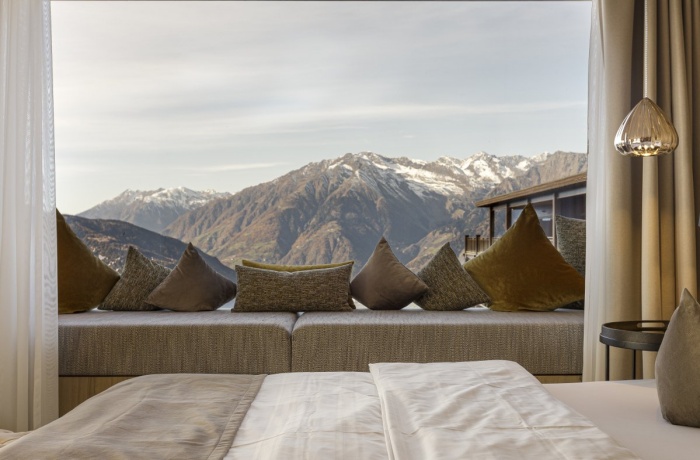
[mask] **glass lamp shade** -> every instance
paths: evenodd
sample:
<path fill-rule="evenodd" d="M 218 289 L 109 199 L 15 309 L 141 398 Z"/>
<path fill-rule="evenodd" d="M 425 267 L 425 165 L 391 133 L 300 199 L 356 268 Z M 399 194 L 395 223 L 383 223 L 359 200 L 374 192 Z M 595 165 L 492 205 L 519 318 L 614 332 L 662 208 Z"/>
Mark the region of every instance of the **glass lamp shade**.
<path fill-rule="evenodd" d="M 671 153 L 678 146 L 678 135 L 674 127 L 659 106 L 650 99 L 645 97 L 636 105 L 623 121 L 615 137 L 615 148 L 622 154 L 627 156 L 642 157 L 660 155 Z"/>

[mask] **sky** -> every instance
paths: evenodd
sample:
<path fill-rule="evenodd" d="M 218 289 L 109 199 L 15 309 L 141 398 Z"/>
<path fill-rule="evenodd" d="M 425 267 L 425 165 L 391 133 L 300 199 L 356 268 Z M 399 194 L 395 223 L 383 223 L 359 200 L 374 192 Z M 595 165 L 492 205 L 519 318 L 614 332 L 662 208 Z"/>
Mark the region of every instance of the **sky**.
<path fill-rule="evenodd" d="M 58 209 L 69 214 L 81 212 L 128 189 L 148 190 L 178 186 L 232 192 L 273 179 L 311 162 L 368 150 L 387 156 L 433 160 L 443 156 L 466 158 L 481 150 L 496 155 L 533 155 L 546 151 L 586 151 L 587 73 L 591 2 L 52 2 L 52 19 L 57 192 Z"/>

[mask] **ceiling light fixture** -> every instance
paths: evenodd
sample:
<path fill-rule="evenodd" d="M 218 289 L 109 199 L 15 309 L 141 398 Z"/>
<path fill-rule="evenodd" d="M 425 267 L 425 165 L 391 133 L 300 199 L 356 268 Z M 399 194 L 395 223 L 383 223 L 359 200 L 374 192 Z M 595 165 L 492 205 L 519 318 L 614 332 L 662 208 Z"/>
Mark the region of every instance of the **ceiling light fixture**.
<path fill-rule="evenodd" d="M 644 83 L 643 87 L 644 97 L 625 118 L 617 132 L 614 143 L 618 152 L 625 156 L 644 157 L 662 155 L 671 153 L 678 146 L 678 135 L 676 130 L 661 108 L 648 97 L 648 75 L 649 71 L 648 54 L 649 27 L 648 0 L 645 0 L 644 49 Z"/>

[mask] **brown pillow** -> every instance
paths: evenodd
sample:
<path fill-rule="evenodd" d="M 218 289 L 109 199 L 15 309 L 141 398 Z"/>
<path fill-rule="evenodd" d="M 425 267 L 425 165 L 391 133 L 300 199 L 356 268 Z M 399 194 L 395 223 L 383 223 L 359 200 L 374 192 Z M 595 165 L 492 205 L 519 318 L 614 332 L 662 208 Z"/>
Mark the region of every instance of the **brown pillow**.
<path fill-rule="evenodd" d="M 82 312 L 89 310 L 97 306 L 102 302 L 119 279 L 119 274 L 96 257 L 91 251 L 77 236 L 68 225 L 60 212 L 56 209 L 57 239 L 58 314 Z"/>
<path fill-rule="evenodd" d="M 398 310 L 406 306 L 429 290 L 428 286 L 396 258 L 385 238 L 383 236 L 366 264 L 352 281 L 350 286 L 353 297 L 368 308 L 375 310 Z"/>
<path fill-rule="evenodd" d="M 103 310 L 128 311 L 147 311 L 158 310 L 158 307 L 147 304 L 145 300 L 154 289 L 170 274 L 170 270 L 148 259 L 135 248 L 130 245 L 120 280 L 116 283 L 99 308 Z"/>
<path fill-rule="evenodd" d="M 460 310 L 476 305 L 489 302 L 489 297 L 463 268 L 449 243 L 446 243 L 431 260 L 417 275 L 430 289 L 414 302 L 425 310 L 451 311 Z"/>
<path fill-rule="evenodd" d="M 236 284 L 219 274 L 208 265 L 193 245 L 189 243 L 175 268 L 147 298 L 146 303 L 159 307 L 181 312 L 215 310 L 235 297 L 236 291 Z"/>
<path fill-rule="evenodd" d="M 306 311 L 352 311 L 347 302 L 352 265 L 344 265 L 334 268 L 307 270 L 293 272 L 268 270 L 236 265 L 236 270 L 238 277 L 238 292 L 233 312 L 274 311 L 301 312 Z"/>
<path fill-rule="evenodd" d="M 700 428 L 700 306 L 690 293 L 685 289 L 681 297 L 680 304 L 672 316 L 660 347 L 655 364 L 656 384 L 662 416 L 672 424 Z"/>
<path fill-rule="evenodd" d="M 503 236 L 484 252 L 465 263 L 464 267 L 493 301 L 489 306 L 492 310 L 503 311 L 532 310 L 545 311 L 552 310 L 584 298 L 584 279 L 572 266 L 567 263 L 545 235 L 534 208 L 528 204 L 516 222 Z"/>
<path fill-rule="evenodd" d="M 310 265 L 280 265 L 257 262 L 243 259 L 241 263 L 244 266 L 255 268 L 277 271 L 295 272 L 300 271 L 331 268 L 335 268 L 347 265 L 353 266 L 355 261 L 348 261 L 337 263 Z M 348 304 L 352 309 L 356 309 L 350 290 L 348 290 Z"/>

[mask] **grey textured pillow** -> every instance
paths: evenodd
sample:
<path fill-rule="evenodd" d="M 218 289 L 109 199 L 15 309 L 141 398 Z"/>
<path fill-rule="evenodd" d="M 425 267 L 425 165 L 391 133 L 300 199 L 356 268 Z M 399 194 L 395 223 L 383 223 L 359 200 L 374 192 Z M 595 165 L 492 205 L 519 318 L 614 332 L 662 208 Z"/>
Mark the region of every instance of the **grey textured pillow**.
<path fill-rule="evenodd" d="M 398 310 L 406 306 L 429 290 L 427 285 L 396 258 L 385 238 L 382 237 L 371 256 L 365 265 L 352 281 L 350 285 L 353 297 L 368 308 L 375 310 Z"/>
<path fill-rule="evenodd" d="M 558 249 L 565 261 L 578 271 L 581 275 L 585 277 L 586 241 L 586 221 L 579 219 L 569 218 L 557 215 L 555 218 L 555 223 Z M 564 306 L 563 308 L 584 309 L 584 301 L 582 300 Z"/>
<path fill-rule="evenodd" d="M 586 242 L 586 221 L 579 219 L 569 218 L 557 215 L 555 218 L 557 243 L 558 248 L 564 260 L 572 266 L 583 276 L 585 276 Z"/>
<path fill-rule="evenodd" d="M 672 316 L 658 353 L 655 365 L 656 383 L 660 406 L 663 417 L 672 424 L 694 427 L 700 427 L 700 305 L 686 289 L 682 294 L 680 304 Z"/>
<path fill-rule="evenodd" d="M 208 265 L 198 252 L 194 246 L 190 243 L 184 252 L 175 268 L 147 298 L 146 302 L 151 305 L 176 311 L 200 311 L 215 310 L 235 297 L 236 291 L 236 284 L 219 274 Z"/>
<path fill-rule="evenodd" d="M 298 271 L 293 272 L 268 270 L 236 265 L 235 269 L 238 276 L 238 292 L 233 312 L 272 311 L 302 312 L 307 311 L 353 311 L 348 302 L 349 281 L 352 270 L 352 265 L 345 265 L 334 268 Z"/>
<path fill-rule="evenodd" d="M 449 243 L 445 243 L 431 260 L 417 275 L 430 289 L 414 302 L 425 310 L 435 310 L 444 311 L 461 310 L 478 304 L 490 302 L 489 297 L 463 268 Z"/>
<path fill-rule="evenodd" d="M 156 306 L 148 305 L 145 301 L 151 292 L 170 274 L 170 270 L 148 259 L 135 248 L 130 245 L 126 260 L 120 280 L 116 283 L 99 308 L 103 310 L 128 311 L 144 311 L 159 310 Z"/>

